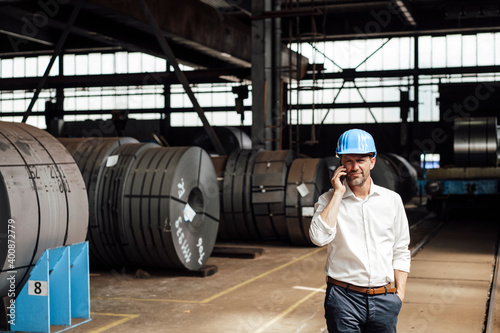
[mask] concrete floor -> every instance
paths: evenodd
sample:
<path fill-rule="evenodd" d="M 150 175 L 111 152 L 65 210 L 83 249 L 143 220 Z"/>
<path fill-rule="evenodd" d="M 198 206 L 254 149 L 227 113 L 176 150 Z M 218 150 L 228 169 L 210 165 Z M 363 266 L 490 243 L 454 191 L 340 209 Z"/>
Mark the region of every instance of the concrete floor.
<path fill-rule="evenodd" d="M 151 272 L 152 277 L 146 279 L 134 278 L 132 274 L 115 271 L 106 271 L 94 272 L 91 276 L 91 301 L 92 321 L 70 331 L 73 332 L 130 332 L 135 331 L 156 332 L 323 332 L 326 328 L 323 317 L 323 303 L 325 284 L 323 269 L 326 252 L 325 248 L 300 248 L 281 245 L 266 245 L 262 256 L 255 259 L 210 258 L 207 264 L 217 265 L 219 271 L 212 276 L 203 278 L 173 276 L 156 272 Z"/>
<path fill-rule="evenodd" d="M 91 321 L 71 330 L 71 332 L 189 332 L 253 332 L 294 332 L 323 333 L 326 329 L 323 306 L 325 284 L 324 267 L 327 249 L 292 247 L 283 242 L 235 246 L 264 248 L 264 254 L 256 259 L 209 258 L 207 264 L 218 266 L 218 273 L 205 278 L 173 275 L 163 272 L 149 271 L 151 278 L 135 278 L 134 272 L 111 270 L 91 271 Z M 414 257 L 405 300 L 399 319 L 398 332 L 456 332 L 481 333 L 492 271 L 497 230 L 495 223 L 487 223 L 479 226 L 473 221 L 447 223 L 438 234 Z M 430 230 L 438 223 L 433 217 L 428 217 L 421 225 L 420 231 L 412 229 L 412 247 Z M 410 208 L 408 214 L 411 222 L 419 220 L 428 213 L 421 210 L 417 211 Z"/>
<path fill-rule="evenodd" d="M 485 316 L 495 261 L 495 243 L 498 236 L 498 224 L 496 220 L 485 221 L 465 219 L 450 222 L 413 258 L 404 305 L 399 317 L 398 332 L 402 333 L 419 332 L 482 333 L 485 320 Z"/>

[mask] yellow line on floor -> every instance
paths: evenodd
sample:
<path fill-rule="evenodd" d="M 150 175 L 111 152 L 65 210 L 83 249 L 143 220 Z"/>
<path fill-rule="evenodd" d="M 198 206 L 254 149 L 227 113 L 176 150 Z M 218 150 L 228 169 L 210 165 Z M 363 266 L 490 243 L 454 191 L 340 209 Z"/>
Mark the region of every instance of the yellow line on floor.
<path fill-rule="evenodd" d="M 164 302 L 187 303 L 203 304 L 208 303 L 239 288 L 240 288 L 257 280 L 275 272 L 291 265 L 295 263 L 319 252 L 325 249 L 324 246 L 323 248 L 319 248 L 293 260 L 252 278 L 234 286 L 224 290 L 211 296 L 199 301 L 184 300 L 166 299 L 160 299 L 162 298 L 154 299 L 131 298 L 111 297 L 90 297 L 93 299 L 122 300 L 139 301 Z"/>
<path fill-rule="evenodd" d="M 210 297 L 204 299 L 201 303 L 207 303 L 215 299 L 233 291 L 257 280 L 275 272 L 293 264 L 310 256 L 319 252 L 325 248 L 319 248 L 311 252 L 282 265 L 275 268 L 243 282 L 237 285 L 220 292 Z"/>
<path fill-rule="evenodd" d="M 177 300 L 173 299 L 153 298 L 136 298 L 116 297 L 101 297 L 97 296 L 95 297 L 91 297 L 91 299 L 97 299 L 114 300 L 118 300 L 137 301 L 158 302 L 162 302 L 183 303 L 192 303 L 197 304 L 206 303 L 202 300 L 203 301 L 189 300 Z"/>
<path fill-rule="evenodd" d="M 326 284 L 324 284 L 324 285 L 309 294 L 297 302 L 281 313 L 275 317 L 270 321 L 253 333 L 262 333 L 266 329 L 284 317 L 288 314 L 293 311 L 298 307 L 316 294 L 325 290 L 326 286 Z"/>
<path fill-rule="evenodd" d="M 91 315 L 102 315 L 106 316 L 125 317 L 121 319 L 104 326 L 95 330 L 89 332 L 92 333 L 100 333 L 126 322 L 132 319 L 139 317 L 141 315 L 128 314 L 124 314 L 104 313 L 91 313 Z"/>

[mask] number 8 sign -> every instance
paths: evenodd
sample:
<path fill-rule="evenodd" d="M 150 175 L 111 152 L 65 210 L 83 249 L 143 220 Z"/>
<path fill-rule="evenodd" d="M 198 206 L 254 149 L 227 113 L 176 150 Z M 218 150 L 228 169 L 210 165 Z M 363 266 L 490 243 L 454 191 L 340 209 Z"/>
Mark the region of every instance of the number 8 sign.
<path fill-rule="evenodd" d="M 28 283 L 28 295 L 39 296 L 47 296 L 48 294 L 48 285 L 47 281 L 43 281 L 29 280 Z"/>

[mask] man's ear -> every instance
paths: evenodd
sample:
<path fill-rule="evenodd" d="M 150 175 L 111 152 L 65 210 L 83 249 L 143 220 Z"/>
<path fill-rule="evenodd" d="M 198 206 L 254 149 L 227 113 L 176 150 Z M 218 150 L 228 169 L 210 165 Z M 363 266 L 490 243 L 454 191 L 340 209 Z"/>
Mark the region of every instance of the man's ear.
<path fill-rule="evenodd" d="M 371 157 L 370 160 L 370 169 L 371 171 L 374 167 L 376 162 L 376 158 L 375 157 Z"/>

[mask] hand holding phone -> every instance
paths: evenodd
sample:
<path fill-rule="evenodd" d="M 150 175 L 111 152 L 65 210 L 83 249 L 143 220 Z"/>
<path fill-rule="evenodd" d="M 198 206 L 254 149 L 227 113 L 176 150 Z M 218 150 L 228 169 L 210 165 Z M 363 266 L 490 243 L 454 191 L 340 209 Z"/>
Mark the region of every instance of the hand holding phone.
<path fill-rule="evenodd" d="M 345 186 L 344 181 L 346 179 L 346 175 L 342 174 L 345 173 L 346 173 L 346 168 L 342 165 L 340 165 L 335 172 L 333 178 L 331 179 L 332 185 L 335 190 L 345 190 Z M 340 182 L 340 188 L 337 184 L 337 178 Z"/>
<path fill-rule="evenodd" d="M 347 175 L 343 175 L 339 177 L 340 182 L 343 184 L 344 184 L 344 180 L 345 180 Z M 343 165 L 339 165 L 341 166 L 339 167 L 344 169 L 343 172 L 346 172 L 346 169 Z"/>

